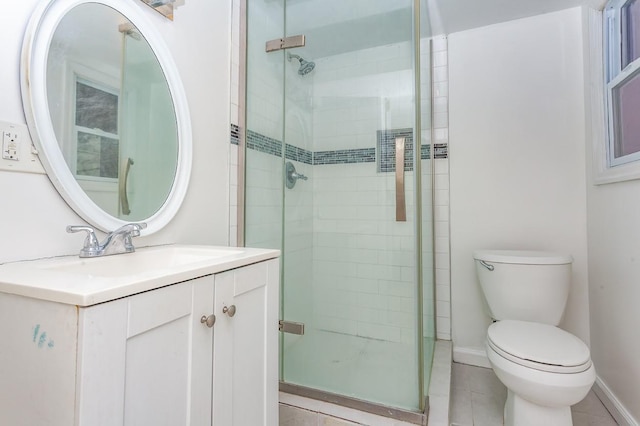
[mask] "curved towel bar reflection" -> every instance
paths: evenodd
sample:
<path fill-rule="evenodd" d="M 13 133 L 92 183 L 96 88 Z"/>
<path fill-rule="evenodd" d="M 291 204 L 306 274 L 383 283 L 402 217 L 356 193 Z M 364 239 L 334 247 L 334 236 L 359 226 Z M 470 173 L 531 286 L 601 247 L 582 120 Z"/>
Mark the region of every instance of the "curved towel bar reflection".
<path fill-rule="evenodd" d="M 130 168 L 134 163 L 133 159 L 129 157 L 126 162 L 124 171 L 122 179 L 119 179 L 119 194 L 122 212 L 123 215 L 129 215 L 131 212 L 128 199 L 127 188 L 128 179 Z"/>

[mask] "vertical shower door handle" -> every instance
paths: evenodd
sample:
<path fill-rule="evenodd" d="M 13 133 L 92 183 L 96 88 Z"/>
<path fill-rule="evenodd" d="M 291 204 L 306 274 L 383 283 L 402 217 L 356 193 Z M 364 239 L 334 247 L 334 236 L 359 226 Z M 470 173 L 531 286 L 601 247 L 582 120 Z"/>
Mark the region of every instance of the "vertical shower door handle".
<path fill-rule="evenodd" d="M 396 222 L 406 222 L 406 211 L 405 188 L 404 164 L 405 154 L 405 137 L 397 137 L 395 140 L 395 166 L 396 200 Z"/>

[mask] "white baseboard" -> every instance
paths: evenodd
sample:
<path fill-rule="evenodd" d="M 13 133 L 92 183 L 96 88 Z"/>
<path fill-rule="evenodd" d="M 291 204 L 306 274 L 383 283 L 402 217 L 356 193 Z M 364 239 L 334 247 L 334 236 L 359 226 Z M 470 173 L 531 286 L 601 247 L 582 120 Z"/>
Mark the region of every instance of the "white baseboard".
<path fill-rule="evenodd" d="M 476 366 L 487 368 L 492 368 L 488 360 L 486 353 L 484 349 L 463 347 L 458 347 L 454 346 L 453 353 L 453 358 L 454 362 Z"/>
<path fill-rule="evenodd" d="M 619 425 L 626 426 L 638 426 L 639 424 L 637 420 L 631 415 L 610 389 L 599 376 L 598 376 L 594 385 L 593 390 L 604 405 L 614 418 Z"/>

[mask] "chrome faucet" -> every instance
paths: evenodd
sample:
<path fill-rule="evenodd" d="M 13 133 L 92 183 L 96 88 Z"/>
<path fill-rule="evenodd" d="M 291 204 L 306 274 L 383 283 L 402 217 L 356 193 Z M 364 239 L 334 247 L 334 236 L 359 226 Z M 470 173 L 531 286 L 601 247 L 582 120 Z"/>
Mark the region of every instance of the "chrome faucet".
<path fill-rule="evenodd" d="M 73 233 L 83 231 L 88 233 L 79 255 L 82 258 L 95 257 L 134 252 L 135 248 L 132 242 L 132 238 L 139 236 L 142 229 L 146 228 L 147 224 L 143 222 L 141 223 L 133 223 L 125 224 L 107 235 L 103 242 L 99 243 L 95 233 L 95 229 L 90 226 L 66 226 L 67 233 Z"/>

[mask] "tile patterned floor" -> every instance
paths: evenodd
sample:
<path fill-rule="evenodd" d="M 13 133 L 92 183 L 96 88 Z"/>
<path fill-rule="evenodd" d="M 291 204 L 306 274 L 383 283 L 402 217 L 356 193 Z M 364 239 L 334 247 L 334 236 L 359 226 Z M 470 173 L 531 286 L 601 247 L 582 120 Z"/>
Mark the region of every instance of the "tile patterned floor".
<path fill-rule="evenodd" d="M 452 395 L 451 422 L 452 426 L 502 426 L 502 413 L 507 393 L 506 388 L 497 378 L 491 369 L 484 368 L 455 363 L 452 367 Z M 572 407 L 572 413 L 574 426 L 616 426 L 617 424 L 592 390 L 584 400 Z"/>
<path fill-rule="evenodd" d="M 453 363 L 452 367 L 451 388 L 451 419 L 451 426 L 503 426 L 502 415 L 503 409 L 507 394 L 506 388 L 497 378 L 491 369 Z M 358 425 L 381 426 L 405 426 L 410 424 L 385 418 L 379 418 L 373 421 L 360 420 L 356 423 L 337 417 L 328 416 L 317 410 L 308 410 L 280 403 L 280 426 L 349 426 Z M 584 400 L 572 407 L 572 413 L 574 426 L 617 426 L 617 424 L 592 390 Z"/>
<path fill-rule="evenodd" d="M 281 404 L 279 413 L 280 417 L 279 424 L 281 426 L 337 426 L 356 425 L 356 423 L 349 422 L 345 420 L 330 417 L 314 412 L 287 405 Z"/>

